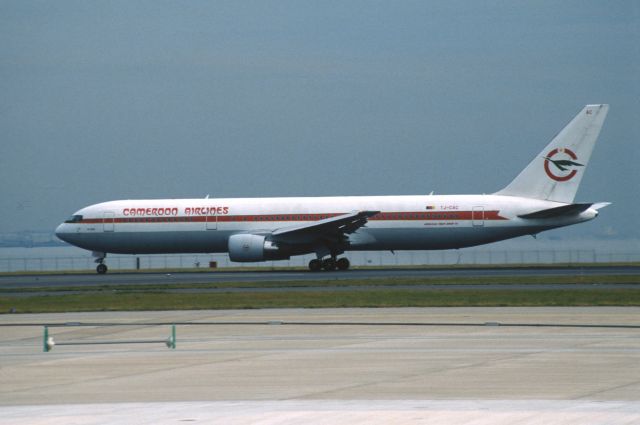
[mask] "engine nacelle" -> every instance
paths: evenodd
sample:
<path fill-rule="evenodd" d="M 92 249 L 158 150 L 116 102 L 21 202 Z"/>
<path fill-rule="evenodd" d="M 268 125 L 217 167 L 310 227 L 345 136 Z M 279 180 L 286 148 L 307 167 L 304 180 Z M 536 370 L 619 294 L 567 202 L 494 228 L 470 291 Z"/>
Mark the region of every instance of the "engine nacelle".
<path fill-rule="evenodd" d="M 289 255 L 283 252 L 278 245 L 266 239 L 265 235 L 245 234 L 238 234 L 230 236 L 228 243 L 229 260 L 236 262 L 254 262 L 270 260 L 290 259 Z"/>

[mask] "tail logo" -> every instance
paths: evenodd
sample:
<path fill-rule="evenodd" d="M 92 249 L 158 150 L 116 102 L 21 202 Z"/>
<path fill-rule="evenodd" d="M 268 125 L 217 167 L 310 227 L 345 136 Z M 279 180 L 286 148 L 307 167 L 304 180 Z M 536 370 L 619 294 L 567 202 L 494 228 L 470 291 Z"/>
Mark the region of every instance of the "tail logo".
<path fill-rule="evenodd" d="M 567 148 L 556 148 L 549 152 L 545 158 L 544 156 L 544 168 L 547 175 L 552 179 L 559 182 L 563 182 L 568 181 L 574 177 L 577 173 L 576 167 L 582 167 L 585 165 L 575 162 L 578 158 L 574 152 Z M 553 158 L 558 155 L 555 159 Z"/>

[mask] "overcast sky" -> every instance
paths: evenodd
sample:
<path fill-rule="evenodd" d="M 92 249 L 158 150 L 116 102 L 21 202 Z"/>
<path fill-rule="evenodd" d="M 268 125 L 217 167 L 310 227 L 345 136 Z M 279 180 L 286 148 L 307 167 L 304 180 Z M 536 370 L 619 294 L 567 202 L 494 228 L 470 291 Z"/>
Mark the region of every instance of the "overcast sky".
<path fill-rule="evenodd" d="M 586 103 L 610 103 L 611 109 L 576 200 L 614 202 L 596 220 L 559 234 L 610 237 L 640 237 L 638 213 L 640 209 L 640 3 L 636 1 L 345 1 L 0 1 L 0 215 L 0 232 L 51 229 L 79 208 L 100 201 L 134 198 L 303 196 L 344 195 L 492 193 L 506 185 Z"/>

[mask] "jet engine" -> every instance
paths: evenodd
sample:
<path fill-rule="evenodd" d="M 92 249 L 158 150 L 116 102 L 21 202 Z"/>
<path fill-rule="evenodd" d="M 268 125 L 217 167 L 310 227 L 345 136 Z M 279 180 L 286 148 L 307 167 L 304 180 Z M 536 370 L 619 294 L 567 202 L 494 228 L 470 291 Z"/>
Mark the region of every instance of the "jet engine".
<path fill-rule="evenodd" d="M 236 262 L 254 262 L 270 260 L 277 260 L 288 259 L 291 257 L 286 253 L 275 243 L 267 239 L 266 235 L 244 234 L 236 234 L 229 237 L 228 250 L 230 260 Z"/>

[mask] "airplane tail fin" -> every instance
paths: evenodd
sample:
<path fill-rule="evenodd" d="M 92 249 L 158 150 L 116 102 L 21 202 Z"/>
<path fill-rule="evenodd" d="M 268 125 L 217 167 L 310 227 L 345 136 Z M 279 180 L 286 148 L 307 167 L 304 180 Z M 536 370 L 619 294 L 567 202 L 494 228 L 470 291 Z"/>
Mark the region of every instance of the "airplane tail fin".
<path fill-rule="evenodd" d="M 562 130 L 558 133 L 539 155 L 507 186 L 495 195 L 516 196 L 567 203 L 572 203 L 575 196 L 608 111 L 609 105 L 601 104 L 599 105 L 586 105 L 578 115 Z"/>

